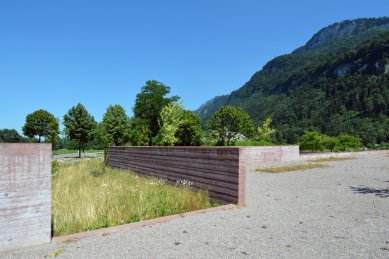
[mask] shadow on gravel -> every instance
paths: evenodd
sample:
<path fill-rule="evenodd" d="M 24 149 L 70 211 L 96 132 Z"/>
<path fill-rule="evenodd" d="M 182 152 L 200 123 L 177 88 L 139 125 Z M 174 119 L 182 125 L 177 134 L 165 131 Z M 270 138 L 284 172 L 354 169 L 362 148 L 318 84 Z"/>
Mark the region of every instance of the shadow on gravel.
<path fill-rule="evenodd" d="M 382 198 L 389 198 L 389 189 L 378 189 L 366 187 L 354 187 L 350 186 L 349 188 L 355 193 L 368 194 L 374 194 Z"/>

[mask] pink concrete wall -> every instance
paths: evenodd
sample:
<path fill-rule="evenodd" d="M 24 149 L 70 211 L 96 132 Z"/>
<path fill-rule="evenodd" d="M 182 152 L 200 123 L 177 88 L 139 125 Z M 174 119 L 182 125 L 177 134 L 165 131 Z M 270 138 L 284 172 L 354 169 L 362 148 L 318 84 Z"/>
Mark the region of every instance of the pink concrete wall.
<path fill-rule="evenodd" d="M 259 146 L 257 147 L 240 147 L 240 159 L 244 162 L 247 169 L 252 169 L 257 167 L 263 164 L 277 162 L 284 162 L 295 161 L 299 160 L 299 146 Z"/>
<path fill-rule="evenodd" d="M 51 144 L 4 144 L 0 143 L 0 251 L 45 243 L 51 242 Z"/>

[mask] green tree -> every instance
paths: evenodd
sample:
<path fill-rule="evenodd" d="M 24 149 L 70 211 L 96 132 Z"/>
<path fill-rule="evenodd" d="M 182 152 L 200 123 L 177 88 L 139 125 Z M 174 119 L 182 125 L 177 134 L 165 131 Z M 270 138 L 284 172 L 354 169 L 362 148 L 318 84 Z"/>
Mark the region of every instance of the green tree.
<path fill-rule="evenodd" d="M 23 137 L 14 129 L 4 129 L 0 130 L 0 142 L 11 143 L 18 143 L 23 142 Z"/>
<path fill-rule="evenodd" d="M 45 110 L 41 109 L 29 114 L 26 118 L 26 122 L 22 129 L 24 135 L 31 138 L 38 136 L 38 142 L 40 143 L 43 137 L 52 141 L 54 140 L 59 133 L 59 123 L 57 119 L 50 113 Z"/>
<path fill-rule="evenodd" d="M 134 108 L 133 109 L 135 118 L 144 120 L 148 123 L 151 134 L 151 136 L 149 139 L 149 145 L 153 144 L 152 143 L 152 139 L 159 133 L 160 128 L 159 120 L 161 111 L 163 107 L 177 101 L 179 98 L 178 96 L 166 97 L 170 92 L 170 87 L 166 86 L 163 84 L 155 80 L 149 80 L 151 81 L 146 81 L 146 85 L 142 87 L 141 92 L 137 94 Z"/>
<path fill-rule="evenodd" d="M 64 121 L 63 123 L 65 127 L 65 133 L 67 137 L 71 140 L 78 140 L 79 159 L 81 156 L 81 151 L 85 149 L 85 144 L 89 141 L 93 140 L 95 136 L 94 136 L 97 125 L 96 121 L 94 120 L 93 116 L 91 116 L 83 105 L 80 103 L 70 109 L 67 114 L 64 115 Z"/>
<path fill-rule="evenodd" d="M 103 115 L 103 119 L 99 126 L 99 130 L 98 130 L 101 142 L 106 146 L 113 145 L 118 146 L 123 145 L 129 141 L 130 129 L 130 122 L 129 118 L 126 114 L 125 110 L 122 106 L 118 105 L 110 105 L 107 109 L 105 114 Z"/>
<path fill-rule="evenodd" d="M 257 129 L 258 133 L 258 138 L 257 136 L 258 141 L 269 141 L 272 139 L 272 135 L 275 133 L 275 129 L 273 129 L 270 127 L 271 121 L 272 123 L 272 119 L 273 118 L 269 117 L 263 122 L 262 127 L 258 127 Z"/>
<path fill-rule="evenodd" d="M 341 151 L 344 151 L 348 148 L 357 148 L 362 146 L 362 142 L 361 139 L 352 135 L 346 134 L 340 134 L 337 138 L 338 142 L 338 146 Z"/>
<path fill-rule="evenodd" d="M 240 107 L 228 106 L 224 106 L 217 111 L 210 120 L 208 125 L 209 129 L 213 132 L 213 134 L 217 139 L 217 145 L 223 145 L 227 144 L 227 146 L 233 145 L 240 133 L 246 137 L 252 137 L 254 130 L 254 125 L 252 120 L 248 114 Z"/>
<path fill-rule="evenodd" d="M 325 149 L 329 149 L 332 153 L 333 152 L 335 148 L 338 144 L 338 142 L 337 138 L 328 136 L 327 135 L 323 135 L 322 138 L 322 142 L 323 146 Z"/>
<path fill-rule="evenodd" d="M 53 135 L 49 137 L 50 138 L 45 139 L 45 143 L 50 143 L 52 144 L 52 148 L 53 150 L 57 150 L 61 148 L 61 137 L 60 139 L 59 135 L 55 135 L 54 137 Z"/>
<path fill-rule="evenodd" d="M 180 146 L 200 146 L 202 143 L 202 137 L 201 122 L 199 116 L 190 111 L 187 110 L 183 112 L 182 120 L 176 133 L 176 137 L 178 140 L 175 144 L 175 145 Z"/>
<path fill-rule="evenodd" d="M 163 107 L 161 111 L 159 123 L 160 123 L 160 130 L 156 137 L 153 139 L 154 144 L 162 146 L 173 146 L 179 140 L 176 136 L 176 132 L 177 132 L 182 121 L 184 110 L 182 104 L 173 103 Z"/>
<path fill-rule="evenodd" d="M 300 145 L 300 149 L 305 150 L 311 150 L 311 152 L 317 151 L 319 150 L 323 150 L 323 137 L 318 132 L 314 131 L 304 131 L 304 133 L 301 138 Z"/>
<path fill-rule="evenodd" d="M 148 146 L 151 140 L 152 133 L 149 126 L 148 122 L 146 120 L 138 118 L 132 118 L 131 123 L 130 141 L 133 146 Z"/>

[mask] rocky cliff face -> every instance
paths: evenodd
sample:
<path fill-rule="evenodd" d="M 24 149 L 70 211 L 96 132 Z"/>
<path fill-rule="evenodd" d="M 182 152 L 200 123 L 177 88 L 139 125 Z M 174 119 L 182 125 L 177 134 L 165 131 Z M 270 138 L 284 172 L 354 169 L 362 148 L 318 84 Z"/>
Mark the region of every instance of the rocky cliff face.
<path fill-rule="evenodd" d="M 306 44 L 306 45 L 294 51 L 293 53 L 302 53 L 319 47 L 335 39 L 342 38 L 342 37 L 351 36 L 355 35 L 362 34 L 370 30 L 383 30 L 389 28 L 389 18 L 385 17 L 383 18 L 377 18 L 348 20 L 338 23 L 336 23 L 322 29 L 311 38 Z"/>

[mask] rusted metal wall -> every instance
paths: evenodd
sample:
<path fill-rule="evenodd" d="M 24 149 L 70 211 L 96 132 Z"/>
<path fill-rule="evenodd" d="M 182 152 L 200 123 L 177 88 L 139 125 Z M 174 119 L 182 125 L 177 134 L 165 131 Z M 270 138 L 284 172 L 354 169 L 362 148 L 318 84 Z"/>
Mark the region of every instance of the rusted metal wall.
<path fill-rule="evenodd" d="M 245 201 L 245 186 L 246 170 L 251 168 L 256 164 L 267 162 L 284 161 L 288 161 L 298 159 L 298 147 L 110 147 L 108 150 L 108 157 L 107 164 L 113 167 L 130 170 L 141 175 L 150 176 L 168 179 L 171 182 L 182 180 L 187 180 L 192 182 L 195 187 L 199 188 L 208 189 L 211 199 L 234 204 L 244 205 Z"/>
<path fill-rule="evenodd" d="M 0 251 L 45 243 L 51 242 L 51 144 L 0 144 Z"/>
<path fill-rule="evenodd" d="M 213 148 L 191 147 L 110 147 L 108 150 L 108 157 L 107 164 L 110 166 L 130 170 L 139 174 L 147 176 L 152 176 L 166 179 L 172 182 L 183 180 L 187 180 L 193 183 L 193 187 L 208 189 L 210 194 L 211 198 L 229 203 L 238 203 L 239 181 L 239 148 Z"/>

